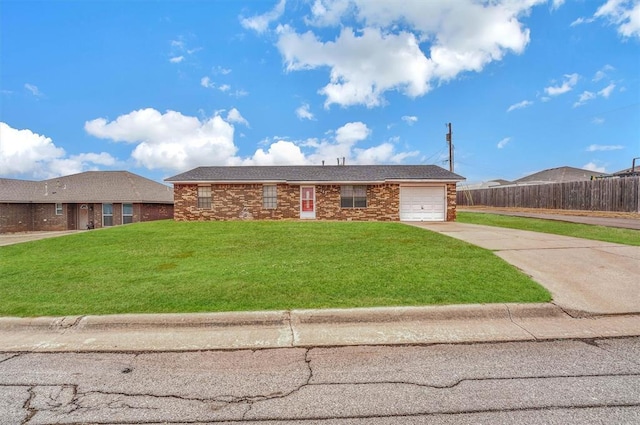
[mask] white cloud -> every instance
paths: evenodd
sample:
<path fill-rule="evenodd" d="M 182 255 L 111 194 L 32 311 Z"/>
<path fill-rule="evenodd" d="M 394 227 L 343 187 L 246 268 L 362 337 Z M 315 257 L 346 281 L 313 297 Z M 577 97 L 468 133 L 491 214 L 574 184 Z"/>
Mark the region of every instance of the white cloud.
<path fill-rule="evenodd" d="M 633 37 L 640 38 L 640 0 L 609 0 L 601 6 L 600 6 L 594 15 L 594 18 L 601 18 L 606 20 L 612 25 L 616 26 L 619 34 L 627 38 Z"/>
<path fill-rule="evenodd" d="M 607 76 L 608 72 L 615 70 L 615 68 L 610 65 L 607 64 L 601 69 L 596 72 L 592 80 L 594 82 L 595 82 L 599 81 Z"/>
<path fill-rule="evenodd" d="M 599 96 L 604 98 L 608 98 L 616 87 L 614 83 L 610 83 L 608 86 L 602 89 L 596 93 L 588 91 L 584 91 L 580 96 L 578 100 L 574 103 L 573 107 L 578 107 L 583 105 L 590 100 L 594 99 Z"/>
<path fill-rule="evenodd" d="M 209 88 L 215 88 L 215 85 L 208 76 L 204 76 L 206 77 L 202 77 L 200 83 L 202 87 Z"/>
<path fill-rule="evenodd" d="M 528 100 L 524 100 L 520 102 L 519 102 L 508 107 L 507 112 L 510 112 L 514 110 L 521 109 L 525 108 L 532 105 L 534 103 L 533 102 Z"/>
<path fill-rule="evenodd" d="M 242 165 L 305 165 L 309 163 L 299 146 L 292 142 L 280 140 L 278 142 L 272 143 L 266 151 L 262 149 L 258 149 L 251 158 L 246 159 L 242 161 Z"/>
<path fill-rule="evenodd" d="M 586 24 L 594 22 L 595 19 L 593 18 L 589 18 L 579 17 L 570 24 L 571 27 L 578 26 L 576 25 Z"/>
<path fill-rule="evenodd" d="M 240 21 L 242 26 L 247 29 L 251 29 L 259 33 L 263 33 L 267 30 L 270 23 L 275 21 L 281 17 L 284 12 L 286 0 L 280 0 L 280 1 L 274 8 L 274 9 L 261 15 L 257 15 L 249 18 L 242 18 Z"/>
<path fill-rule="evenodd" d="M 383 2 L 363 0 L 316 0 L 311 7 L 311 16 L 306 21 L 312 25 L 340 25 L 342 29 L 336 38 L 325 40 L 311 30 L 301 34 L 288 25 L 279 25 L 277 29 L 277 44 L 288 71 L 301 71 L 329 67 L 330 82 L 318 91 L 326 97 L 325 107 L 335 104 L 343 106 L 357 105 L 378 106 L 384 103 L 383 94 L 388 91 L 398 91 L 409 97 L 423 96 L 434 86 L 455 78 L 461 73 L 470 71 L 479 72 L 489 63 L 500 60 L 508 53 L 522 53 L 529 41 L 529 31 L 518 19 L 529 13 L 532 7 L 547 0 L 531 0 L 524 2 L 478 2 L 473 0 L 447 1 L 421 1 Z M 421 44 L 429 47 L 423 51 Z M 562 3 L 555 1 L 554 7 Z"/>
<path fill-rule="evenodd" d="M 310 112 L 310 108 L 309 104 L 305 103 L 304 104 L 297 108 L 295 112 L 296 112 L 296 116 L 300 119 L 304 119 L 313 120 L 315 119 L 314 114 Z"/>
<path fill-rule="evenodd" d="M 248 127 L 249 127 L 249 123 L 248 122 L 240 113 L 236 108 L 232 108 L 227 115 L 227 121 L 231 123 L 243 124 L 244 125 Z"/>
<path fill-rule="evenodd" d="M 592 161 L 582 166 L 582 169 L 598 172 L 605 173 L 606 171 L 604 166 L 599 166 L 594 162 Z"/>
<path fill-rule="evenodd" d="M 572 74 L 568 74 L 564 75 L 564 78 L 562 84 L 558 86 L 549 86 L 544 89 L 545 93 L 550 96 L 555 96 L 566 93 L 572 90 L 577 83 L 580 76 L 576 73 Z"/>
<path fill-rule="evenodd" d="M 600 151 L 607 151 L 620 150 L 624 149 L 624 146 L 620 145 L 602 145 L 592 144 L 585 150 L 589 152 Z"/>
<path fill-rule="evenodd" d="M 592 92 L 588 91 L 584 91 L 579 97 L 579 100 L 574 103 L 573 108 L 578 107 L 583 105 L 588 101 L 593 99 L 596 98 L 596 94 Z"/>
<path fill-rule="evenodd" d="M 35 133 L 28 129 L 19 130 L 11 127 L 4 122 L 0 122 L 0 175 L 7 176 L 17 176 L 36 179 L 53 177 L 71 174 L 94 169 L 96 165 L 112 166 L 117 164 L 117 160 L 107 153 L 84 153 L 76 155 L 67 156 L 63 148 L 57 147 L 49 137 Z"/>
<path fill-rule="evenodd" d="M 592 123 L 598 125 L 604 124 L 605 120 L 604 118 L 599 117 L 595 117 L 592 119 Z"/>
<path fill-rule="evenodd" d="M 412 125 L 418 121 L 418 117 L 414 116 L 402 116 L 401 119 L 409 125 L 411 126 Z"/>
<path fill-rule="evenodd" d="M 352 122 L 348 123 L 336 130 L 335 136 L 336 141 L 340 144 L 345 144 L 350 145 L 366 139 L 370 135 L 371 131 L 364 123 L 360 122 Z"/>
<path fill-rule="evenodd" d="M 33 95 L 37 97 L 41 97 L 44 95 L 43 94 L 36 85 L 31 84 L 29 83 L 25 83 L 24 86 L 24 88 L 30 92 Z"/>
<path fill-rule="evenodd" d="M 179 36 L 178 39 L 170 41 L 170 47 L 169 62 L 176 64 L 186 61 L 188 57 L 201 50 L 201 47 L 189 48 L 185 39 L 187 38 L 191 40 L 195 38 L 194 34 L 189 34 L 187 37 L 183 36 Z"/>
<path fill-rule="evenodd" d="M 506 137 L 504 138 L 498 142 L 497 147 L 498 149 L 502 149 L 511 141 L 511 137 Z"/>
<path fill-rule="evenodd" d="M 200 165 L 225 165 L 228 159 L 235 155 L 237 148 L 233 143 L 234 127 L 218 115 L 202 121 L 197 118 L 183 115 L 178 112 L 170 110 L 163 114 L 154 109 L 149 108 L 137 110 L 109 122 L 101 117 L 85 123 L 85 131 L 94 136 L 119 142 L 133 143 L 137 145 L 131 155 L 138 165 L 151 169 L 184 170 Z"/>
<path fill-rule="evenodd" d="M 111 121 L 101 118 L 85 122 L 85 131 L 96 137 L 135 145 L 131 155 L 138 165 L 150 169 L 162 169 L 180 172 L 202 165 L 300 164 L 319 164 L 324 160 L 329 164 L 337 158 L 345 158 L 348 163 L 387 163 L 400 162 L 409 157 L 416 156 L 419 152 L 397 152 L 394 143 L 387 141 L 367 147 L 357 146 L 371 136 L 371 130 L 363 122 L 350 122 L 329 133 L 326 139 L 310 139 L 299 143 L 277 139 L 264 148 L 257 149 L 253 155 L 245 158 L 237 156 L 238 149 L 234 142 L 234 124 L 249 125 L 236 108 L 231 109 L 225 119 L 221 115 L 222 111 L 216 112 L 213 117 L 205 119 L 187 116 L 175 111 L 160 112 L 154 109 L 148 108 L 122 115 Z"/>
<path fill-rule="evenodd" d="M 230 90 L 231 88 L 231 86 L 227 84 L 223 84 L 218 87 L 218 89 L 222 92 L 226 92 Z"/>
<path fill-rule="evenodd" d="M 610 83 L 608 86 L 603 89 L 599 91 L 598 90 L 598 95 L 599 95 L 607 99 L 615 88 L 616 87 L 614 83 Z"/>

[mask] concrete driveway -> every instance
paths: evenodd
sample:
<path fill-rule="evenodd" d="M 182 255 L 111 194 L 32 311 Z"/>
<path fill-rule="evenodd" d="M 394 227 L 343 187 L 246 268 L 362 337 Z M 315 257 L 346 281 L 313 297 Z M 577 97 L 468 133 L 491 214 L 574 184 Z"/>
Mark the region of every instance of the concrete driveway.
<path fill-rule="evenodd" d="M 640 313 L 640 247 L 555 235 L 511 229 L 453 222 L 445 223 L 407 223 L 465 241 L 489 250 L 527 274 L 550 291 L 553 297 L 553 302 L 574 316 Z"/>

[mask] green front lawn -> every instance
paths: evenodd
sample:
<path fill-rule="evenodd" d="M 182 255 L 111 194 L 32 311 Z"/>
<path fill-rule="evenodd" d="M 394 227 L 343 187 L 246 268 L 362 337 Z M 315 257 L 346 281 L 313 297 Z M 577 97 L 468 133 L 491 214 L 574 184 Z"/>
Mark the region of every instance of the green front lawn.
<path fill-rule="evenodd" d="M 488 251 L 436 233 L 398 223 L 356 222 L 183 222 L 161 221 L 122 226 L 10 246 L 0 247 L 0 315 L 21 316 L 169 312 L 205 312 L 317 308 L 343 308 L 373 306 L 402 306 L 440 304 L 522 302 L 545 302 L 550 300 L 550 294 L 527 276 Z"/>
<path fill-rule="evenodd" d="M 511 216 L 488 213 L 458 212 L 457 217 L 457 222 L 510 228 L 582 238 L 622 244 L 640 246 L 640 231 L 631 229 L 616 228 L 558 221 L 523 217 Z"/>

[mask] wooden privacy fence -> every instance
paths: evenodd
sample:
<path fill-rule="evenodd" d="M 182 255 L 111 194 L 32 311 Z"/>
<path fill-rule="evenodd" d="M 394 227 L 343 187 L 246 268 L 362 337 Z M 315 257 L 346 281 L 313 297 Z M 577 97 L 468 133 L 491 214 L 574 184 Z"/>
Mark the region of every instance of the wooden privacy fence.
<path fill-rule="evenodd" d="M 609 178 L 586 181 L 534 185 L 519 185 L 489 188 L 485 189 L 465 189 L 464 185 L 459 185 L 457 193 L 457 206 L 478 206 L 536 208 L 599 211 L 632 212 L 640 212 L 640 176 L 621 178 Z"/>

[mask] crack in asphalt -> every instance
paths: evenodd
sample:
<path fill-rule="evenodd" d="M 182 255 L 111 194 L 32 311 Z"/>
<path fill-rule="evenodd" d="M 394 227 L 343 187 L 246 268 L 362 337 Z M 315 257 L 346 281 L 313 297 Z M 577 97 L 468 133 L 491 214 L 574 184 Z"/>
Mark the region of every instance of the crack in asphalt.
<path fill-rule="evenodd" d="M 607 377 L 640 377 L 640 373 L 561 375 L 535 376 L 520 376 L 504 378 L 463 378 L 450 385 L 442 385 L 422 384 L 408 381 L 338 382 L 310 383 L 313 376 L 313 370 L 309 356 L 310 349 L 307 349 L 304 358 L 308 368 L 308 376 L 304 383 L 288 392 L 284 393 L 278 392 L 264 395 L 246 396 L 233 396 L 225 395 L 209 398 L 187 397 L 176 395 L 161 395 L 146 393 L 131 393 L 100 391 L 79 392 L 76 384 L 50 385 L 0 385 L 0 387 L 17 386 L 28 386 L 29 397 L 22 406 L 28 412 L 20 425 L 27 425 L 37 413 L 46 411 L 70 413 L 96 410 L 102 408 L 117 410 L 127 409 L 136 410 L 160 410 L 156 407 L 141 407 L 123 400 L 110 400 L 90 406 L 84 404 L 86 398 L 96 395 L 133 397 L 149 397 L 159 399 L 172 399 L 208 403 L 215 402 L 224 404 L 217 409 L 209 406 L 212 410 L 216 411 L 233 404 L 246 404 L 246 409 L 239 421 L 256 422 L 291 420 L 296 418 L 246 419 L 254 403 L 289 397 L 306 387 L 396 385 L 404 385 L 441 390 L 452 389 L 464 382 L 501 381 Z M 472 409 L 461 412 L 423 412 L 412 414 L 401 414 L 361 416 L 354 415 L 340 416 L 314 417 L 313 420 L 343 419 L 361 419 L 390 417 L 431 416 L 441 414 L 463 414 L 517 411 L 537 411 L 553 409 L 580 409 L 602 407 L 640 407 L 640 403 L 618 403 L 604 402 L 587 405 L 573 406 L 550 405 L 537 408 L 509 408 Z M 35 406 L 38 395 L 46 398 L 46 408 Z M 210 423 L 213 421 L 187 421 L 181 420 L 162 423 Z M 55 390 L 44 394 L 37 389 L 48 387 Z M 71 396 L 67 402 L 59 399 Z M 130 421 L 114 422 L 107 423 L 130 423 Z M 304 421 L 311 419 L 297 418 L 296 420 Z"/>
<path fill-rule="evenodd" d="M 0 364 L 12 359 L 13 359 L 22 355 L 24 353 L 18 353 L 11 355 L 4 359 L 0 360 Z"/>
<path fill-rule="evenodd" d="M 594 346 L 614 356 L 619 359 L 630 362 L 631 363 L 640 366 L 640 360 L 632 359 L 621 355 L 617 352 L 611 350 L 607 348 L 607 339 L 591 339 L 593 340 L 583 341 L 586 343 Z"/>

